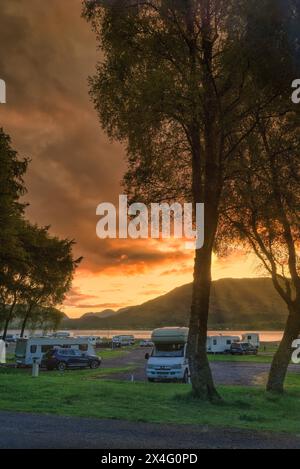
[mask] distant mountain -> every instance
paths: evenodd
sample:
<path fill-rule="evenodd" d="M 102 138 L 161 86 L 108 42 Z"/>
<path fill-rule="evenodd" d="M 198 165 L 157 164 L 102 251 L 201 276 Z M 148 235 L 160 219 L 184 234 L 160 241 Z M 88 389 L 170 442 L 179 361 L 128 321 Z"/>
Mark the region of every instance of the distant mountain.
<path fill-rule="evenodd" d="M 274 289 L 271 279 L 267 278 L 235 279 L 228 278 L 213 282 L 211 300 L 209 323 L 210 329 L 249 329 L 274 330 L 283 328 L 287 312 L 285 304 Z M 89 313 L 78 319 L 65 319 L 62 324 L 63 328 L 74 329 L 148 329 L 164 326 L 183 326 L 188 324 L 191 301 L 192 284 L 187 284 L 173 290 L 166 294 L 137 306 L 130 307 L 108 314 L 107 310 L 101 313 Z"/>
<path fill-rule="evenodd" d="M 100 312 L 90 313 L 86 313 L 79 319 L 86 319 L 94 317 L 103 318 L 109 317 L 114 315 L 119 314 L 119 311 L 115 311 L 111 309 L 107 309 Z"/>

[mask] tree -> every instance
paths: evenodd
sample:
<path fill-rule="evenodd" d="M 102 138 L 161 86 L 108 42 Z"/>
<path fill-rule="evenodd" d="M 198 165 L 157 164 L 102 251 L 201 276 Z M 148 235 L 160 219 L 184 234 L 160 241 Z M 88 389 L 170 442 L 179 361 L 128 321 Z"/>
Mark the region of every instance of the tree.
<path fill-rule="evenodd" d="M 3 129 L 0 129 L 0 318 L 2 323 L 4 323 L 4 337 L 6 336 L 8 325 L 14 314 L 16 305 L 21 291 L 22 277 L 24 273 L 22 269 L 25 254 L 19 241 L 18 234 L 24 209 L 24 204 L 20 203 L 20 198 L 26 191 L 23 179 L 23 176 L 26 171 L 28 163 L 28 159 L 20 159 L 16 151 L 12 150 L 11 141 L 8 135 L 4 133 Z"/>
<path fill-rule="evenodd" d="M 26 325 L 30 330 L 35 329 L 41 329 L 45 332 L 52 330 L 56 330 L 64 317 L 64 313 L 54 307 L 34 307 L 34 314 L 30 315 L 30 316 L 27 320 Z"/>
<path fill-rule="evenodd" d="M 199 398 L 214 400 L 219 398 L 214 385 L 206 353 L 207 328 L 211 283 L 211 258 L 215 243 L 225 180 L 234 169 L 237 150 L 256 125 L 249 117 L 253 107 L 244 98 L 252 87 L 251 76 L 249 72 L 251 50 L 247 51 L 248 17 L 247 2 L 232 0 L 196 0 L 108 1 L 86 0 L 84 15 L 92 24 L 97 36 L 104 58 L 97 66 L 97 73 L 90 81 L 91 95 L 103 127 L 111 138 L 126 142 L 128 158 L 128 171 L 125 177 L 125 185 L 133 199 L 159 202 L 182 199 L 205 205 L 204 247 L 195 251 L 193 293 L 189 329 L 189 359 L 193 390 L 193 394 Z M 261 95 L 261 101 L 255 103 L 263 108 L 270 99 L 269 95 Z"/>
<path fill-rule="evenodd" d="M 225 217 L 229 223 L 225 222 L 221 229 L 224 237 L 219 237 L 222 246 L 230 246 L 234 238 L 255 252 L 267 273 L 271 275 L 275 289 L 285 302 L 287 306 L 288 316 L 282 341 L 273 359 L 267 386 L 268 391 L 283 393 L 285 378 L 292 353 L 292 343 L 300 335 L 300 266 L 299 255 L 300 221 L 299 217 L 300 209 L 300 138 L 299 116 L 291 112 L 284 116 L 280 115 L 274 117 L 274 109 L 273 116 L 260 114 L 255 116 L 257 123 L 256 131 L 247 142 L 246 148 L 241 157 L 243 164 L 240 168 L 239 174 L 231 184 L 231 204 L 227 208 Z M 231 240 L 227 238 L 229 232 Z"/>
<path fill-rule="evenodd" d="M 12 149 L 10 138 L 0 128 L 0 322 L 3 326 L 3 339 L 5 339 L 11 320 L 22 318 L 21 336 L 23 336 L 26 325 L 28 321 L 32 324 L 55 324 L 63 316 L 54 307 L 62 302 L 70 287 L 75 269 L 82 259 L 74 260 L 72 250 L 75 241 L 58 238 L 50 235 L 48 227 L 41 228 L 36 225 L 31 225 L 24 217 L 24 209 L 25 205 L 20 202 L 20 198 L 26 191 L 23 179 L 29 160 L 19 158 L 17 152 Z"/>
<path fill-rule="evenodd" d="M 252 17 L 249 21 L 247 40 L 249 50 L 256 51 L 257 60 L 251 70 L 253 89 L 248 98 L 254 103 L 251 118 L 255 126 L 253 133 L 245 141 L 243 146 L 239 149 L 240 159 L 235 171 L 228 180 L 225 188 L 227 205 L 221 208 L 225 216 L 219 225 L 218 246 L 220 252 L 232 247 L 233 239 L 255 252 L 265 270 L 272 278 L 275 288 L 287 305 L 288 315 L 283 338 L 273 360 L 267 386 L 268 391 L 283 392 L 284 382 L 292 352 L 292 341 L 298 337 L 300 330 L 299 234 L 299 186 L 300 176 L 299 113 L 291 101 L 291 83 L 299 71 L 300 13 L 300 3 L 293 0 L 272 2 L 268 0 L 256 6 L 259 10 L 259 14 L 253 14 L 256 7 L 250 4 Z M 260 94 L 267 94 L 273 98 L 263 110 L 258 104 Z M 266 51 L 270 58 L 266 62 L 265 57 Z"/>
<path fill-rule="evenodd" d="M 16 151 L 12 149 L 10 137 L 0 128 L 0 269 L 3 270 L 9 262 L 11 258 L 15 259 L 20 248 L 17 241 L 16 232 L 17 234 L 19 220 L 24 210 L 24 206 L 19 199 L 26 191 L 23 179 L 25 173 L 28 165 L 28 159 L 20 159 Z"/>
<path fill-rule="evenodd" d="M 81 258 L 74 260 L 72 251 L 74 242 L 67 239 L 60 239 L 49 234 L 49 227 L 41 228 L 35 225 L 31 225 L 26 222 L 20 235 L 21 242 L 24 249 L 27 254 L 27 267 L 22 298 L 22 302 L 27 304 L 22 316 L 21 338 L 23 337 L 26 326 L 28 322 L 35 323 L 39 323 L 43 322 L 43 315 L 45 315 L 45 323 L 49 322 L 50 318 L 55 323 L 59 317 L 54 307 L 62 303 L 71 286 L 72 279 L 76 268 L 81 261 Z"/>

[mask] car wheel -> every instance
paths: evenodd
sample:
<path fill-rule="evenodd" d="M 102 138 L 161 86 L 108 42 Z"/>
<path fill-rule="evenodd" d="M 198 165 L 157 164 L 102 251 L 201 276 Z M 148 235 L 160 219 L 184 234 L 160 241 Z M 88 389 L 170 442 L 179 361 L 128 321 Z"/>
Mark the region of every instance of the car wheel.
<path fill-rule="evenodd" d="M 65 371 L 67 367 L 66 365 L 67 364 L 63 362 L 59 362 L 57 366 L 57 370 L 60 371 Z"/>
<path fill-rule="evenodd" d="M 90 368 L 92 369 L 96 369 L 100 367 L 100 362 L 96 360 L 93 360 L 90 364 Z"/>
<path fill-rule="evenodd" d="M 185 370 L 184 376 L 182 380 L 182 381 L 184 384 L 188 384 L 189 378 L 188 374 L 188 370 Z"/>

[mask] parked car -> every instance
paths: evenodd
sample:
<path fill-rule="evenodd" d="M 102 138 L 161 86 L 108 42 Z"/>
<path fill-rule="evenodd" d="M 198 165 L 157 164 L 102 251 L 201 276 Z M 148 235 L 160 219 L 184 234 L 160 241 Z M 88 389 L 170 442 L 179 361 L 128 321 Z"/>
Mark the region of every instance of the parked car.
<path fill-rule="evenodd" d="M 101 360 L 98 356 L 89 354 L 89 353 L 74 349 L 70 348 L 59 348 L 50 350 L 44 355 L 42 362 L 42 366 L 45 366 L 48 370 L 52 370 L 56 369 L 60 371 L 64 371 L 68 368 L 88 368 L 95 369 L 99 368 L 101 364 Z"/>
<path fill-rule="evenodd" d="M 258 352 L 256 347 L 255 347 L 251 344 L 247 342 L 234 342 L 236 343 L 232 343 L 230 349 L 230 353 L 233 355 L 257 355 Z"/>
<path fill-rule="evenodd" d="M 18 336 L 16 335 L 11 334 L 7 334 L 5 340 L 6 343 L 8 344 L 12 343 L 16 343 L 18 339 Z M 3 336 L 0 336 L 0 339 L 3 340 Z"/>
<path fill-rule="evenodd" d="M 139 347 L 153 347 L 154 345 L 154 344 L 151 340 L 147 339 L 143 340 L 141 340 L 139 345 L 141 346 Z"/>

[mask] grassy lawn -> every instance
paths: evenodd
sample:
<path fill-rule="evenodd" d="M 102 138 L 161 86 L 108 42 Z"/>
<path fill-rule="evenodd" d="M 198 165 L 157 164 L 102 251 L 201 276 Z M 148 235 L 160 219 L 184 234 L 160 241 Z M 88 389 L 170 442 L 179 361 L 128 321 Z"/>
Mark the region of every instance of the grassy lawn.
<path fill-rule="evenodd" d="M 97 349 L 97 355 L 101 357 L 103 359 L 109 359 L 122 357 L 128 353 L 128 350 L 123 348 L 124 349 Z"/>
<path fill-rule="evenodd" d="M 267 396 L 263 389 L 234 386 L 218 388 L 224 399 L 224 404 L 220 405 L 202 404 L 192 399 L 189 394 L 190 385 L 134 383 L 107 380 L 111 371 L 115 373 L 115 369 L 97 370 L 69 371 L 64 373 L 54 372 L 41 373 L 39 378 L 32 378 L 29 370 L 10 370 L 0 369 L 0 410 L 33 412 L 101 418 L 124 419 L 133 421 L 200 424 L 261 430 L 293 432 L 300 433 L 300 376 L 290 374 L 287 383 L 287 393 L 282 397 Z"/>
<path fill-rule="evenodd" d="M 214 355 L 210 354 L 211 355 L 208 355 L 210 363 L 211 362 L 221 361 L 224 362 L 239 362 L 260 363 L 271 363 L 272 359 L 272 355 L 267 355 L 259 354 L 255 356 L 256 355 L 247 355 L 243 356 L 237 355 L 229 355 L 231 354 L 226 355 L 218 354 Z"/>
<path fill-rule="evenodd" d="M 127 346 L 120 348 L 110 349 L 112 348 L 97 349 L 96 351 L 97 355 L 102 357 L 104 359 L 108 359 L 117 358 L 125 356 L 130 352 L 138 348 L 138 345 L 135 345 L 131 346 Z"/>

